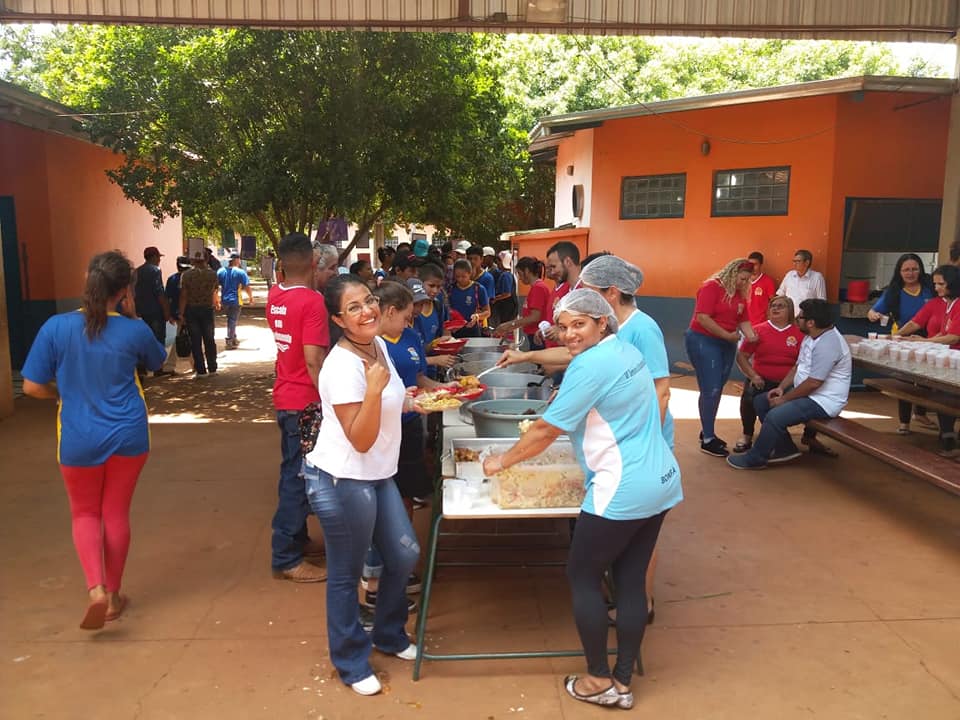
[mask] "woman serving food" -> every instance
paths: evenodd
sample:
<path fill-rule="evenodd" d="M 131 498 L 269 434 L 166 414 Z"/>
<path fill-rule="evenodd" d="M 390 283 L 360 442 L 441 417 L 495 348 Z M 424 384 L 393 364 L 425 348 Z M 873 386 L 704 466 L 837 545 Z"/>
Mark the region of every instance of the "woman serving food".
<path fill-rule="evenodd" d="M 490 476 L 543 452 L 563 433 L 568 433 L 586 478 L 586 492 L 572 540 L 567 573 L 573 597 L 574 616 L 587 661 L 586 676 L 567 676 L 564 681 L 565 690 L 576 700 L 606 706 L 632 707 L 634 700 L 629 684 L 646 625 L 646 570 L 666 512 L 682 500 L 679 468 L 661 432 L 660 411 L 653 379 L 641 351 L 616 337 L 617 318 L 608 302 L 595 290 L 577 289 L 561 299 L 553 315 L 563 341 L 572 356 L 563 384 L 546 413 L 507 452 L 484 459 L 484 473 Z M 601 588 L 602 578 L 609 568 L 617 588 L 619 611 L 617 626 L 618 654 L 612 674 L 607 657 L 608 616 Z"/>

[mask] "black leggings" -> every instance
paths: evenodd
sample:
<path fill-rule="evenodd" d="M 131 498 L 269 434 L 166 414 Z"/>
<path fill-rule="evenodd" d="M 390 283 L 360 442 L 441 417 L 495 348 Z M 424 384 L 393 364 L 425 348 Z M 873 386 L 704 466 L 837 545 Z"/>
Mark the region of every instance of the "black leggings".
<path fill-rule="evenodd" d="M 764 378 L 764 384 L 762 389 L 756 388 L 748 378 L 744 382 L 740 403 L 740 413 L 743 430 L 743 434 L 747 437 L 752 437 L 754 433 L 757 416 L 754 406 L 754 398 L 756 395 L 766 393 L 775 388 L 778 387 L 779 383 Z"/>
<path fill-rule="evenodd" d="M 611 568 L 617 595 L 617 622 L 616 629 L 618 648 L 613 677 L 624 686 L 630 686 L 633 666 L 639 653 L 647 621 L 646 571 L 665 515 L 666 511 L 645 519 L 620 521 L 607 519 L 583 512 L 578 517 L 570 549 L 567 572 L 572 594 L 574 616 L 586 659 L 588 674 L 598 677 L 611 677 L 607 652 L 608 624 L 607 607 L 601 587 L 605 572 Z"/>

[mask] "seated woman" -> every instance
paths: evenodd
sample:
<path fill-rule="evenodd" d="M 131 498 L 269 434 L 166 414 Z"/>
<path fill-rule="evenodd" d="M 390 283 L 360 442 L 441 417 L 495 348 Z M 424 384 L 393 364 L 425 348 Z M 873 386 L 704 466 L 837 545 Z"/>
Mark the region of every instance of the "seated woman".
<path fill-rule="evenodd" d="M 567 573 L 573 597 L 574 616 L 587 662 L 587 676 L 567 676 L 564 689 L 575 699 L 593 704 L 631 708 L 635 700 L 629 686 L 647 622 L 646 599 L 646 571 L 666 512 L 682 500 L 679 467 L 662 434 L 660 411 L 653 379 L 641 351 L 616 337 L 617 320 L 612 308 L 595 290 L 575 289 L 559 301 L 553 316 L 572 358 L 559 392 L 547 411 L 505 454 L 486 457 L 483 468 L 488 477 L 546 450 L 561 433 L 568 433 L 586 477 L 586 494 L 576 524 L 570 550 Z M 617 589 L 619 609 L 616 629 L 618 646 L 616 663 L 611 676 L 607 652 L 608 616 L 600 582 L 609 568 Z"/>
<path fill-rule="evenodd" d="M 894 334 L 898 334 L 897 328 L 903 328 L 921 309 L 928 300 L 935 297 L 931 278 L 923 268 L 923 260 L 914 253 L 905 253 L 898 259 L 890 282 L 880 297 L 866 315 L 871 322 L 880 322 L 884 324 L 891 319 L 895 322 Z M 926 416 L 926 409 L 920 406 L 913 407 L 912 403 L 900 399 L 898 403 L 900 425 L 898 430 L 899 434 L 908 434 L 910 430 L 911 411 L 914 418 L 920 425 L 931 428 L 936 425 Z"/>
<path fill-rule="evenodd" d="M 794 309 L 792 300 L 785 296 L 774 296 L 770 301 L 767 311 L 767 322 L 752 326 L 757 338 L 754 342 L 744 341 L 737 352 L 736 363 L 746 378 L 741 396 L 740 411 L 743 433 L 733 449 L 738 454 L 752 448 L 756 417 L 754 399 L 756 395 L 765 393 L 778 386 L 795 365 L 804 335 L 794 322 Z"/>
<path fill-rule="evenodd" d="M 917 314 L 897 333 L 908 340 L 916 340 L 947 345 L 952 349 L 960 349 L 960 278 L 960 268 L 953 265 L 942 265 L 933 272 L 933 284 L 937 297 L 929 300 Z M 960 457 L 955 429 L 956 417 L 938 412 L 939 435 L 941 446 L 940 454 L 946 457 Z M 927 337 L 917 334 L 919 329 L 926 329 Z"/>

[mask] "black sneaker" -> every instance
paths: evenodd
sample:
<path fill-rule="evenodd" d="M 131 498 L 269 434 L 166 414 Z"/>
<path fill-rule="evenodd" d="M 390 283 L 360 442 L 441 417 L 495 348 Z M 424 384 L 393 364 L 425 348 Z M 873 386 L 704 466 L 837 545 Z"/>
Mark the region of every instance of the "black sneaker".
<path fill-rule="evenodd" d="M 701 452 L 717 457 L 726 457 L 730 454 L 725 443 L 718 438 L 714 438 L 706 443 L 701 441 L 700 446 Z"/>
<path fill-rule="evenodd" d="M 372 610 L 376 607 L 377 592 L 366 590 L 360 600 L 361 608 L 366 608 Z M 417 602 L 414 598 L 407 597 L 408 612 L 414 612 L 417 608 Z"/>
<path fill-rule="evenodd" d="M 364 631 L 368 633 L 372 632 L 374 625 L 374 613 L 371 609 L 361 606 L 359 609 L 359 617 L 361 625 Z"/>
<path fill-rule="evenodd" d="M 422 586 L 422 579 L 417 574 L 411 574 L 406 585 L 406 590 L 407 594 L 417 594 L 421 592 Z"/>

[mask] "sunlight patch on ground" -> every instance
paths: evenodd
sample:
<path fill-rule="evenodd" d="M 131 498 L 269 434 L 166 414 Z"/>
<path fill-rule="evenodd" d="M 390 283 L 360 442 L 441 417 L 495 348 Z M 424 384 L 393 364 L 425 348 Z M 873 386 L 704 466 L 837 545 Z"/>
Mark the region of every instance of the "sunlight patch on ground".
<path fill-rule="evenodd" d="M 204 424 L 214 422 L 222 422 L 221 419 L 207 417 L 191 413 L 152 414 L 149 417 L 149 424 Z M 244 419 L 244 423 L 259 423 L 272 424 L 276 422 L 273 418 L 251 418 L 249 419 Z"/>
<path fill-rule="evenodd" d="M 673 417 L 678 420 L 699 420 L 698 404 L 699 391 L 677 388 L 671 388 L 671 394 L 669 404 Z M 717 416 L 717 420 L 738 420 L 740 416 L 739 410 L 740 396 L 732 394 L 723 394 Z M 843 416 L 850 419 L 888 419 L 893 416 L 849 411 L 844 410 Z"/>

